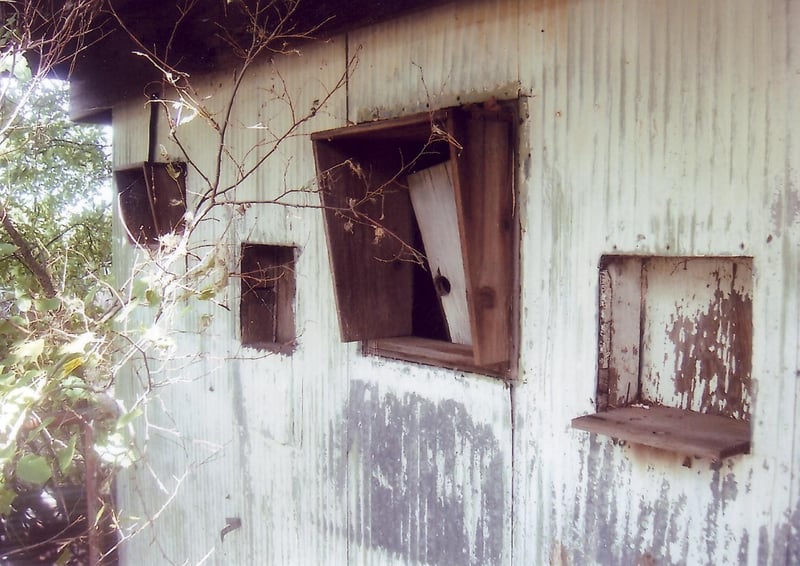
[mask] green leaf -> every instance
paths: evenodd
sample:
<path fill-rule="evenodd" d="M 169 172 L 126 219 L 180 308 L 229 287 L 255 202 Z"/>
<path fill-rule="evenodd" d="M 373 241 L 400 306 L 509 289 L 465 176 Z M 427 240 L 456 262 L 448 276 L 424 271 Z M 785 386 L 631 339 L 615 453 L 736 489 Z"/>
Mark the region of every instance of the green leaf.
<path fill-rule="evenodd" d="M 30 297 L 22 296 L 16 302 L 18 310 L 21 312 L 28 312 L 32 308 L 33 302 Z"/>
<path fill-rule="evenodd" d="M 68 545 L 62 552 L 55 563 L 55 566 L 63 566 L 68 565 L 73 557 L 73 555 Z"/>
<path fill-rule="evenodd" d="M 60 352 L 63 354 L 82 354 L 86 351 L 86 347 L 95 340 L 95 334 L 91 332 L 85 332 L 69 343 L 61 347 Z"/>
<path fill-rule="evenodd" d="M 13 336 L 21 333 L 21 332 L 17 324 L 13 324 L 11 320 L 3 319 L 0 322 L 0 335 L 9 336 Z"/>
<path fill-rule="evenodd" d="M 16 442 L 12 442 L 7 446 L 0 448 L 0 468 L 8 462 L 12 460 L 16 453 Z"/>
<path fill-rule="evenodd" d="M 22 375 L 22 381 L 27 384 L 33 384 L 39 380 L 45 377 L 47 372 L 43 369 L 37 368 L 32 368 L 25 371 Z M 35 393 L 35 390 L 31 389 L 30 391 L 34 391 L 34 393 L 38 398 L 38 394 Z"/>
<path fill-rule="evenodd" d="M 92 304 L 98 292 L 98 287 L 94 287 L 90 288 L 86 295 L 84 296 L 83 301 L 84 304 Z"/>
<path fill-rule="evenodd" d="M 0 395 L 5 395 L 9 391 L 15 386 L 17 382 L 17 376 L 13 373 L 4 373 L 0 375 Z"/>
<path fill-rule="evenodd" d="M 0 515 L 7 515 L 11 510 L 11 506 L 17 494 L 15 492 L 4 487 L 0 487 Z"/>
<path fill-rule="evenodd" d="M 11 70 L 15 78 L 21 81 L 29 81 L 32 77 L 32 72 L 25 57 L 14 57 L 14 62 L 11 66 Z"/>
<path fill-rule="evenodd" d="M 68 445 L 62 449 L 58 451 L 57 456 L 59 468 L 62 473 L 66 473 L 72 465 L 76 450 L 77 440 L 77 434 L 73 434 L 70 438 Z"/>
<path fill-rule="evenodd" d="M 143 414 L 141 407 L 137 407 L 132 410 L 120 416 L 118 420 L 116 426 L 117 431 L 126 427 L 134 420 Z"/>
<path fill-rule="evenodd" d="M 9 217 L 39 260 L 45 261 L 50 272 L 57 275 L 65 297 L 82 298 L 97 281 L 96 277 L 86 277 L 89 272 L 106 278 L 112 248 L 109 180 L 110 170 L 107 130 L 96 126 L 74 124 L 68 120 L 68 85 L 61 81 L 26 82 L 14 79 L 31 75 L 24 58 L 9 46 L 0 56 L 0 72 L 3 76 L 3 114 L 16 117 L 3 136 L 3 202 Z M 0 257 L 5 261 L 0 273 L 0 289 L 9 290 L 19 287 L 26 296 L 21 305 L 24 312 L 28 312 L 30 296 L 40 291 L 40 285 L 20 261 L 17 250 L 7 238 L 0 245 Z M 13 41 L 7 22 L 0 32 L 0 46 L 4 41 Z M 47 301 L 35 307 L 46 310 L 51 307 Z M 10 0 L 0 0 L 0 6 L 17 3 Z"/>
<path fill-rule="evenodd" d="M 62 376 L 67 376 L 73 373 L 75 370 L 83 365 L 85 361 L 83 357 L 77 356 L 64 363 L 61 373 L 62 373 Z"/>
<path fill-rule="evenodd" d="M 14 356 L 20 361 L 28 361 L 37 359 L 43 354 L 45 342 L 44 339 L 38 339 L 32 341 L 26 342 L 18 346 L 14 351 Z"/>
<path fill-rule="evenodd" d="M 61 299 L 57 297 L 46 299 L 40 299 L 34 300 L 34 304 L 35 308 L 38 312 L 51 312 L 56 310 L 60 308 L 61 304 Z"/>
<path fill-rule="evenodd" d="M 4 243 L 0 243 L 0 255 L 10 255 L 14 253 L 18 250 L 18 246 L 12 244 Z"/>
<path fill-rule="evenodd" d="M 32 429 L 27 432 L 27 439 L 30 440 L 34 439 L 36 437 L 52 423 L 55 417 L 49 416 L 41 422 L 40 421 L 39 425 Z"/>
<path fill-rule="evenodd" d="M 209 300 L 213 299 L 216 295 L 216 290 L 213 286 L 211 287 L 207 287 L 199 291 L 196 297 L 200 300 Z"/>
<path fill-rule="evenodd" d="M 19 460 L 17 464 L 16 471 L 17 478 L 28 483 L 39 485 L 44 484 L 52 475 L 52 471 L 46 458 L 42 456 L 31 454 L 25 454 Z"/>
<path fill-rule="evenodd" d="M 150 287 L 148 280 L 144 276 L 136 279 L 132 282 L 131 291 L 131 295 L 136 298 L 143 299 Z"/>
<path fill-rule="evenodd" d="M 148 306 L 155 307 L 159 305 L 161 301 L 161 297 L 156 290 L 152 288 L 148 288 L 145 292 L 144 298 Z"/>

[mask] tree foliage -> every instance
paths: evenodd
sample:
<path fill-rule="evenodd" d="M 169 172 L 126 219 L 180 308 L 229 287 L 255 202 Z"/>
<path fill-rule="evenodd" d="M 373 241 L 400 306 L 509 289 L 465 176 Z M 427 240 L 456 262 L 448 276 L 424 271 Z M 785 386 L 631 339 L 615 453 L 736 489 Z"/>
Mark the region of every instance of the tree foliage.
<path fill-rule="evenodd" d="M 46 5 L 46 1 L 0 2 L 0 73 L 0 290 L 0 555 L 0 560 L 25 559 L 24 551 L 8 549 L 31 541 L 31 505 L 45 507 L 62 486 L 91 484 L 98 490 L 87 504 L 93 511 L 87 525 L 95 521 L 102 497 L 103 485 L 127 445 L 119 408 L 106 392 L 111 383 L 112 339 L 106 311 L 113 295 L 107 282 L 110 263 L 109 151 L 106 131 L 96 126 L 79 126 L 69 121 L 67 84 L 47 78 L 54 65 L 68 63 L 90 28 L 95 0 Z M 60 563 L 68 563 L 68 543 L 54 540 Z M 28 526 L 12 535 L 9 526 L 21 522 Z M 64 519 L 63 510 L 55 506 L 49 512 Z M 44 549 L 34 546 L 30 551 L 41 554 Z M 46 517 L 36 515 L 36 521 L 47 521 Z"/>
<path fill-rule="evenodd" d="M 171 41 L 192 13 L 206 5 L 202 0 L 181 0 L 174 4 L 179 13 L 167 44 L 158 49 L 139 39 L 112 5 L 96 0 L 29 0 L 19 3 L 0 0 L 0 20 L 5 17 L 5 32 L 0 34 L 0 65 L 10 78 L 0 81 L 0 401 L 0 522 L 22 492 L 60 483 L 82 482 L 99 471 L 104 479 L 129 458 L 128 428 L 132 420 L 142 414 L 142 454 L 149 430 L 148 405 L 157 390 L 181 380 L 169 368 L 175 344 L 172 322 L 199 302 L 216 305 L 238 269 L 222 243 L 215 245 L 193 235 L 200 225 L 260 205 L 318 208 L 315 179 L 264 200 L 252 201 L 238 197 L 239 188 L 254 179 L 258 171 L 282 158 L 278 147 L 298 134 L 345 85 L 358 60 L 354 53 L 335 84 L 320 85 L 320 94 L 308 107 L 300 107 L 275 67 L 276 85 L 266 93 L 271 105 L 282 108 L 285 122 L 245 124 L 236 119 L 240 94 L 261 62 L 276 54 L 289 55 L 293 41 L 310 39 L 317 27 L 297 28 L 292 17 L 300 0 L 261 0 L 225 3 L 225 12 L 238 11 L 242 24 L 235 30 L 220 29 L 217 38 L 233 57 L 235 69 L 222 99 L 212 97 L 206 84 L 194 85 L 188 72 L 181 72 L 182 57 L 173 56 Z M 168 118 L 170 158 L 185 163 L 196 182 L 188 199 L 183 233 L 166 235 L 154 246 L 135 251 L 129 281 L 105 282 L 110 259 L 110 218 L 101 198 L 109 168 L 101 130 L 69 125 L 64 88 L 43 78 L 52 67 L 65 61 L 83 45 L 83 38 L 90 28 L 90 12 L 100 4 L 109 9 L 117 30 L 131 36 L 138 53 L 162 73 L 156 95 L 144 100 Z M 105 394 L 123 365 L 127 377 L 142 384 L 128 399 L 134 407 L 127 412 Z M 125 532 L 126 537 L 153 525 L 161 511 L 149 512 Z M 239 129 L 258 133 L 252 147 L 236 146 Z M 216 149 L 210 159 L 191 142 L 200 134 Z M 22 64 L 21 52 L 32 53 L 39 64 L 30 75 Z M 199 332 L 211 324 L 214 310 L 209 309 Z M 5 16 L 4 6 L 26 6 Z M 183 371 L 193 362 L 183 358 Z M 41 3 L 40 10 L 26 10 Z"/>
<path fill-rule="evenodd" d="M 78 125 L 70 122 L 68 112 L 68 87 L 61 81 L 41 81 L 26 101 L 21 100 L 30 80 L 7 79 L 6 94 L 0 102 L 0 120 L 14 112 L 15 117 L 8 125 L 0 142 L 0 214 L 5 222 L 10 221 L 29 249 L 31 256 L 27 261 L 20 252 L 21 245 L 6 229 L 0 232 L 0 290 L 6 293 L 21 288 L 50 295 L 43 287 L 42 274 L 35 274 L 31 260 L 43 268 L 55 292 L 85 296 L 94 279 L 104 279 L 109 272 L 111 254 L 109 184 L 110 168 L 106 132 L 98 126 Z"/>

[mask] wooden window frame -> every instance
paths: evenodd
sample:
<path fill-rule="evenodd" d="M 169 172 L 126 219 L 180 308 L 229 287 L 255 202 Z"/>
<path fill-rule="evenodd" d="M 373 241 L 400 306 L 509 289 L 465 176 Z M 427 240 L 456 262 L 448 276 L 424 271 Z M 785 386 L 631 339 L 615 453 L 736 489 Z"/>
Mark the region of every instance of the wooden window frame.
<path fill-rule="evenodd" d="M 296 346 L 296 332 L 294 308 L 296 293 L 296 247 L 250 243 L 243 243 L 241 247 L 240 277 L 241 281 L 240 312 L 240 335 L 242 345 L 257 349 L 286 354 L 293 352 Z"/>
<path fill-rule="evenodd" d="M 672 257 L 608 255 L 601 258 L 599 269 L 599 312 L 597 394 L 597 413 L 572 419 L 573 428 L 687 455 L 718 460 L 750 451 L 750 420 L 752 349 L 752 258 L 735 256 Z M 713 297 L 714 315 L 694 309 L 704 300 L 695 297 Z M 666 392 L 662 382 L 673 388 L 672 399 L 668 405 L 659 401 L 659 391 Z M 675 374 L 661 375 L 669 363 L 673 365 Z M 671 330 L 662 336 L 666 319 Z M 658 313 L 647 306 L 652 300 Z M 690 288 L 684 295 L 683 284 Z M 727 363 L 717 366 L 723 358 Z"/>
<path fill-rule="evenodd" d="M 499 103 L 493 100 L 485 104 L 450 108 L 428 113 L 319 132 L 312 135 L 342 340 L 346 342 L 361 341 L 365 353 L 506 378 L 515 378 L 518 347 L 518 263 L 519 231 L 515 182 L 517 102 Z M 416 299 L 412 264 L 419 259 L 407 246 L 418 237 L 417 223 L 409 194 L 408 174 L 445 162 L 450 164 L 460 240 L 458 247 L 464 269 L 471 345 L 457 344 L 447 340 L 427 337 L 415 327 L 413 303 Z"/>
<path fill-rule="evenodd" d="M 160 238 L 171 233 L 183 233 L 186 208 L 186 181 L 187 168 L 185 163 L 179 162 L 162 163 L 149 161 L 129 167 L 116 170 L 114 174 L 121 217 L 130 242 L 151 249 L 157 249 L 160 245 Z"/>

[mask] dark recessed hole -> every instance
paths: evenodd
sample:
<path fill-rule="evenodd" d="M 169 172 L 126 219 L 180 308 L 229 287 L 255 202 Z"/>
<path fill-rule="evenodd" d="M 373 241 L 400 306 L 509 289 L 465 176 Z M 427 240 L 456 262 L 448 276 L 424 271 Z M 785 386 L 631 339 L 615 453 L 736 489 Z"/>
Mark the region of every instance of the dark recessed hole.
<path fill-rule="evenodd" d="M 434 279 L 434 284 L 436 289 L 439 296 L 444 296 L 448 295 L 451 291 L 451 284 L 447 278 L 441 275 L 437 275 Z"/>

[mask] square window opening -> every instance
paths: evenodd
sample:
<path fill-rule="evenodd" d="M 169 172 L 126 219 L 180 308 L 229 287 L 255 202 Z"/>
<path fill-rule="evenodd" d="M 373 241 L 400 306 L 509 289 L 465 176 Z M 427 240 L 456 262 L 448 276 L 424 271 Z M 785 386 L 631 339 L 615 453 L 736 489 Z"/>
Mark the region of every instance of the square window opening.
<path fill-rule="evenodd" d="M 518 228 L 514 182 L 516 102 L 487 104 L 445 109 L 436 112 L 342 128 L 312 135 L 342 337 L 344 341 L 362 341 L 366 353 L 504 377 L 513 377 L 517 347 Z"/>
<path fill-rule="evenodd" d="M 292 352 L 296 345 L 296 333 L 294 311 L 296 288 L 295 263 L 295 247 L 244 243 L 241 249 L 241 259 L 240 276 L 241 282 L 240 325 L 242 345 L 258 349 L 287 354 Z"/>
<path fill-rule="evenodd" d="M 597 393 L 597 413 L 573 419 L 573 427 L 667 450 L 715 459 L 746 453 L 750 450 L 753 264 L 749 257 L 674 257 L 609 255 L 601 258 L 599 273 L 599 317 Z"/>

